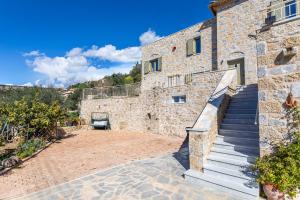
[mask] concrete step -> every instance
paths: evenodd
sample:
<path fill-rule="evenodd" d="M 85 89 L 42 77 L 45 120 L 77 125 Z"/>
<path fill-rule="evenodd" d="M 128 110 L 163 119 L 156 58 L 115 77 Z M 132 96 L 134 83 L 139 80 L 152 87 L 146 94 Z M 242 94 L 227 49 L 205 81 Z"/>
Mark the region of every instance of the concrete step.
<path fill-rule="evenodd" d="M 257 125 L 253 125 L 241 124 L 234 124 L 222 123 L 220 127 L 221 129 L 232 130 L 236 130 L 240 131 L 244 130 L 249 131 L 258 131 L 259 129 Z"/>
<path fill-rule="evenodd" d="M 226 113 L 233 114 L 256 114 L 257 110 L 255 109 L 237 109 L 231 108 L 227 110 Z"/>
<path fill-rule="evenodd" d="M 237 114 L 225 113 L 225 118 L 223 119 L 255 119 L 256 115 L 256 113 L 250 114 Z"/>
<path fill-rule="evenodd" d="M 203 169 L 204 167 L 204 173 L 210 176 L 217 177 L 224 180 L 230 180 L 234 182 L 240 183 L 242 184 L 247 183 L 251 181 L 255 181 L 255 174 L 251 169 L 242 171 L 230 170 L 226 168 L 220 167 L 213 165 L 208 164 L 204 164 Z"/>
<path fill-rule="evenodd" d="M 231 137 L 250 138 L 248 139 L 258 139 L 259 137 L 258 130 L 257 132 L 253 131 L 247 131 L 245 130 L 241 131 L 235 130 L 219 129 L 219 135 Z"/>
<path fill-rule="evenodd" d="M 248 163 L 254 164 L 257 158 L 256 156 L 243 156 L 232 153 L 231 154 L 227 153 L 228 154 L 218 151 L 211 151 L 209 155 L 210 156 L 216 156 L 225 157 L 232 160 L 238 160 L 244 162 L 250 162 Z M 244 153 L 243 155 L 245 155 Z"/>
<path fill-rule="evenodd" d="M 232 137 L 227 136 L 217 135 L 216 142 L 222 142 L 230 144 L 237 145 L 246 146 L 257 147 L 259 146 L 259 142 L 258 138 L 254 139 L 250 138 Z"/>
<path fill-rule="evenodd" d="M 209 155 L 207 158 L 207 164 L 216 165 L 220 167 L 223 167 L 232 170 L 238 171 L 248 169 L 251 167 L 252 163 L 242 160 L 238 160 L 230 159 L 227 157 L 223 156 Z"/>
<path fill-rule="evenodd" d="M 197 184 L 201 186 L 207 186 L 215 188 L 219 190 L 237 197 L 237 199 L 246 200 L 253 200 L 258 198 L 259 196 L 259 188 L 257 184 L 255 183 L 244 184 L 236 183 L 235 182 L 228 179 L 224 180 L 224 179 L 218 177 L 212 176 L 193 170 L 187 170 L 189 171 L 185 172 L 185 177 L 187 181 Z"/>
<path fill-rule="evenodd" d="M 228 124 L 242 124 L 255 125 L 255 119 L 231 119 L 225 118 L 223 121 L 223 123 Z"/>
<path fill-rule="evenodd" d="M 243 153 L 247 153 L 249 152 L 255 154 L 259 154 L 259 146 L 257 145 L 240 145 L 229 143 L 222 141 L 215 141 L 214 143 L 214 147 L 219 148 L 221 148 L 225 150 L 231 150 Z"/>

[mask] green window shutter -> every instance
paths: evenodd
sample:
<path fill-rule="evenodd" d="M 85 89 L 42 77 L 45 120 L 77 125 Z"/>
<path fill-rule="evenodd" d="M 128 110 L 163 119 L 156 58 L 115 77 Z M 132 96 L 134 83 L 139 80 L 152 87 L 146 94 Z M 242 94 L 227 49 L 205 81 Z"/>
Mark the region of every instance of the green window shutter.
<path fill-rule="evenodd" d="M 193 55 L 194 53 L 194 48 L 195 44 L 194 43 L 194 39 L 189 39 L 186 44 L 187 48 L 187 56 Z"/>
<path fill-rule="evenodd" d="M 149 61 L 145 61 L 144 64 L 144 74 L 148 74 L 150 72 L 149 69 L 150 64 Z"/>
<path fill-rule="evenodd" d="M 158 58 L 158 71 L 161 71 L 162 69 L 162 57 Z"/>

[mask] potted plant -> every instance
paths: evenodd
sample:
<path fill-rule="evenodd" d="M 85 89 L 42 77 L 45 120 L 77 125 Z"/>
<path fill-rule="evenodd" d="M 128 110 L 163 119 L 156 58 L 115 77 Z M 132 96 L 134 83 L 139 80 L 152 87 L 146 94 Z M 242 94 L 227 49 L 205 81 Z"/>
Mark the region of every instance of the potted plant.
<path fill-rule="evenodd" d="M 284 199 L 284 196 L 287 195 L 292 198 L 296 196 L 299 191 L 300 187 L 300 143 L 299 120 L 299 107 L 294 107 L 291 111 L 292 118 L 293 122 L 291 126 L 294 128 L 295 132 L 293 132 L 289 142 L 280 144 L 275 147 L 273 153 L 258 159 L 254 167 L 258 172 L 258 176 L 257 180 L 263 187 L 263 189 L 269 200 L 277 200 Z"/>
<path fill-rule="evenodd" d="M 293 142 L 287 145 L 282 144 L 276 148 L 275 152 L 269 155 L 263 157 L 257 160 L 255 167 L 259 172 L 257 180 L 259 183 L 263 185 L 263 189 L 269 200 L 275 200 L 284 199 L 285 194 L 291 197 L 291 198 L 295 197 L 297 193 L 300 188 L 300 133 L 297 133 Z"/>

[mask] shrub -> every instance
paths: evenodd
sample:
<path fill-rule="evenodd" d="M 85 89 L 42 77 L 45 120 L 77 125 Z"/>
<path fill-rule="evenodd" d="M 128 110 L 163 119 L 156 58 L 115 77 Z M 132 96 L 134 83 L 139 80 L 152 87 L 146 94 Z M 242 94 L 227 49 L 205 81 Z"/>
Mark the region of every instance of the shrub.
<path fill-rule="evenodd" d="M 76 112 L 72 111 L 74 112 L 68 112 L 66 121 L 66 125 L 69 126 L 75 126 L 79 124 L 80 120 L 79 116 L 79 112 L 75 111 Z"/>
<path fill-rule="evenodd" d="M 299 116 L 300 111 L 299 108 L 293 108 L 291 111 L 293 121 L 292 126 L 297 131 L 292 133 L 291 142 L 285 144 L 283 143 L 274 148 L 273 153 L 265 156 L 257 160 L 254 168 L 259 171 L 257 181 L 262 184 L 272 184 L 280 191 L 287 194 L 291 197 L 295 197 L 300 188 L 300 133 L 298 129 L 299 125 Z"/>
<path fill-rule="evenodd" d="M 37 139 L 32 139 L 25 141 L 21 142 L 18 147 L 17 152 L 17 156 L 21 159 L 25 158 L 32 155 L 34 153 L 45 146 L 45 142 L 41 139 L 35 138 Z"/>
<path fill-rule="evenodd" d="M 20 101 L 16 101 L 13 103 L 7 103 L 0 105 L 0 114 L 1 118 L 0 119 L 2 122 L 6 122 L 12 126 L 18 129 L 19 134 L 27 139 L 29 139 L 33 137 L 48 136 L 53 132 L 58 122 L 63 121 L 66 116 L 65 110 L 60 106 L 59 102 L 55 102 L 49 105 L 41 102 L 37 99 L 29 100 L 24 98 Z"/>

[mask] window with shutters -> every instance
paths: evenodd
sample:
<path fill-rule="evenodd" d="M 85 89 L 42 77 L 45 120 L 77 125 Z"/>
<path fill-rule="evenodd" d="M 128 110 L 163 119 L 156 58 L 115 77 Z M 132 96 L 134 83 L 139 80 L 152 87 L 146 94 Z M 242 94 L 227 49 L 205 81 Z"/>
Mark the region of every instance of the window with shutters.
<path fill-rule="evenodd" d="M 192 74 L 185 74 L 184 79 L 185 84 L 188 84 L 192 82 Z"/>
<path fill-rule="evenodd" d="M 151 72 L 156 72 L 161 71 L 162 67 L 162 58 L 156 58 L 158 59 L 154 59 L 149 61 L 145 61 L 144 64 L 144 74 L 147 74 Z"/>
<path fill-rule="evenodd" d="M 201 53 L 201 37 L 194 37 L 196 38 L 189 39 L 186 44 L 187 48 L 187 56 L 189 56 L 199 54 Z"/>
<path fill-rule="evenodd" d="M 180 84 L 180 75 L 175 75 L 171 76 L 168 76 L 168 87 L 179 86 Z"/>

